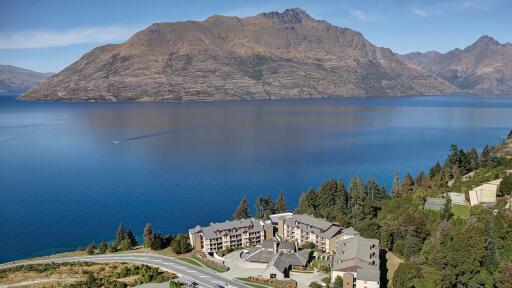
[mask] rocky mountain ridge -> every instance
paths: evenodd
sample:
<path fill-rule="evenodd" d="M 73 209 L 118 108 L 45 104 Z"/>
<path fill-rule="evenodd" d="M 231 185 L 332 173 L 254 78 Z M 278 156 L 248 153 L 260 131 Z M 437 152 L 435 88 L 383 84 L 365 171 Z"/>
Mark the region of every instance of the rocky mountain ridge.
<path fill-rule="evenodd" d="M 463 49 L 455 49 L 443 54 L 436 51 L 431 51 L 424 53 L 416 52 L 407 54 L 401 56 L 403 60 L 426 71 L 434 74 L 451 83 L 463 92 L 479 94 L 508 94 L 512 93 L 512 43 L 500 43 L 490 36 L 484 35 L 471 45 Z"/>
<path fill-rule="evenodd" d="M 43 81 L 54 74 L 52 73 L 42 73 L 9 65 L 0 65 L 0 94 L 17 93 L 21 93 L 26 91 L 35 85 Z"/>
<path fill-rule="evenodd" d="M 324 21 L 314 19 L 301 9 L 296 8 L 278 12 L 271 12 L 243 18 L 214 15 L 203 21 L 190 21 L 170 23 L 156 23 L 137 33 L 124 43 L 117 45 L 106 45 L 94 49 L 56 75 L 25 93 L 21 98 L 29 100 L 63 101 L 194 101 L 336 97 L 395 96 L 441 94 L 456 93 L 457 89 L 446 81 L 405 62 L 389 49 L 374 46 L 359 33 L 349 29 L 334 26 Z"/>

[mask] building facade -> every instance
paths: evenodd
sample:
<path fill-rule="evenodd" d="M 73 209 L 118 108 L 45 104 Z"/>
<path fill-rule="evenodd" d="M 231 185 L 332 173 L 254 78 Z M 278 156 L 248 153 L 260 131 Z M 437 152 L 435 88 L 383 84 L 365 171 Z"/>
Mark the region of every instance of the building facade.
<path fill-rule="evenodd" d="M 469 194 L 471 206 L 479 205 L 483 205 L 490 208 L 494 207 L 496 203 L 496 196 L 498 187 L 502 180 L 503 179 L 496 179 L 498 180 L 491 181 L 483 184 L 469 191 Z"/>
<path fill-rule="evenodd" d="M 343 288 L 376 288 L 380 287 L 380 280 L 379 241 L 375 239 L 368 239 L 361 236 L 355 231 L 354 233 L 346 234 L 337 241 L 336 248 L 336 252 L 333 258 L 333 262 L 331 274 L 331 278 L 333 283 L 338 276 L 343 279 Z"/>
<path fill-rule="evenodd" d="M 215 252 L 223 250 L 227 248 L 232 248 L 254 246 L 260 244 L 265 238 L 265 234 L 264 225 L 262 221 L 251 219 L 244 219 L 242 220 L 228 221 L 220 223 L 213 223 L 205 227 L 199 226 L 199 225 L 189 230 L 189 234 L 190 242 L 194 250 L 201 250 L 205 252 Z"/>
<path fill-rule="evenodd" d="M 334 252 L 336 247 L 336 241 L 342 233 L 343 228 L 337 224 L 332 223 L 325 220 L 316 218 L 305 214 L 297 214 L 292 216 L 279 219 L 278 230 L 278 235 L 287 240 L 296 241 L 298 245 L 301 245 L 309 242 L 315 244 L 315 246 L 322 249 L 327 252 Z"/>

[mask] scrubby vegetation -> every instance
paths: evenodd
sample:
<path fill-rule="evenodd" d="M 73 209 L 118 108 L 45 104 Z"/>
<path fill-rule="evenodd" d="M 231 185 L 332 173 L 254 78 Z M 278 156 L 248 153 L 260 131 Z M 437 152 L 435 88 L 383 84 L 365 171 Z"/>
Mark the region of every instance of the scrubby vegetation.
<path fill-rule="evenodd" d="M 67 287 L 71 288 L 80 287 L 107 287 L 118 288 L 129 287 L 149 283 L 161 283 L 176 278 L 176 275 L 168 272 L 164 272 L 156 268 L 145 265 L 140 265 L 113 263 L 108 263 L 72 262 L 69 263 L 28 264 L 0 270 L 0 285 L 6 284 L 7 285 L 29 281 L 37 282 L 44 280 L 46 284 L 52 283 L 51 287 Z"/>

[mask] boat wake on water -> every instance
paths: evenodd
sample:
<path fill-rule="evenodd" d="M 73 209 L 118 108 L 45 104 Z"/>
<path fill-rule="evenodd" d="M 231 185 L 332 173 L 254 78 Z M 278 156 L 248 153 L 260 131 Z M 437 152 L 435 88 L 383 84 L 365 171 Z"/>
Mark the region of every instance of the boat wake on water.
<path fill-rule="evenodd" d="M 149 138 L 157 137 L 174 133 L 189 129 L 192 127 L 185 127 L 183 128 L 179 128 L 166 130 L 153 133 L 136 136 L 126 138 L 117 140 L 114 140 L 110 143 L 115 144 L 119 144 L 125 142 L 132 141 L 141 140 Z"/>

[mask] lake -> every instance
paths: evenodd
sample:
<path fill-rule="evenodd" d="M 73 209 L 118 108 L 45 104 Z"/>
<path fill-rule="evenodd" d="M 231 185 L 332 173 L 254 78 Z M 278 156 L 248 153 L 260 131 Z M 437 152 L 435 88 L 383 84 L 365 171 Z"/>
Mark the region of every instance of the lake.
<path fill-rule="evenodd" d="M 308 188 L 329 179 L 342 177 L 347 181 L 356 174 L 364 178 L 372 176 L 389 188 L 395 171 L 416 173 L 421 169 L 427 170 L 436 160 L 444 160 L 452 143 L 464 148 L 479 147 L 501 141 L 512 127 L 512 97 L 487 97 L 465 96 L 267 101 L 199 103 L 39 103 L 16 101 L 13 96 L 2 96 L 0 104 L 0 262 L 70 250 L 93 241 L 112 239 L 120 222 L 133 229 L 138 236 L 148 221 L 161 233 L 187 232 L 193 226 L 228 219 L 244 194 L 252 204 L 258 194 L 270 193 L 274 199 L 281 190 L 289 205 L 295 208 L 299 195 Z"/>

